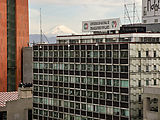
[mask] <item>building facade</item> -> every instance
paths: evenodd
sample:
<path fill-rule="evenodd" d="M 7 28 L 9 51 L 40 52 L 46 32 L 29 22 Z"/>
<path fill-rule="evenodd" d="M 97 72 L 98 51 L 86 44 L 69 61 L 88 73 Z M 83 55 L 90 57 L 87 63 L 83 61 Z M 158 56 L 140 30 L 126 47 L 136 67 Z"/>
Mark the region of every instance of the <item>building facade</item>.
<path fill-rule="evenodd" d="M 0 85 L 1 83 L 0 91 L 13 91 L 17 90 L 18 86 L 22 79 L 22 55 L 21 57 L 22 51 L 22 47 L 28 46 L 29 38 L 29 27 L 28 8 L 28 0 L 0 0 L 0 29 L 1 27 L 0 38 L 1 47 L 0 50 L 0 70 L 1 68 L 0 75 L 1 73 L 0 80 Z"/>
<path fill-rule="evenodd" d="M 159 59 L 160 35 L 157 33 L 129 33 L 125 34 L 118 34 L 96 35 L 77 35 L 57 37 L 58 44 L 49 45 L 41 44 L 33 46 L 33 84 L 34 88 L 33 97 L 33 119 L 38 120 L 44 119 L 67 120 L 117 120 L 141 120 L 143 117 L 143 108 L 142 99 L 143 87 L 151 85 L 158 86 L 159 84 Z"/>
<path fill-rule="evenodd" d="M 18 92 L 0 92 L 0 120 L 32 120 L 32 104 L 33 106 L 32 101 L 33 101 L 32 98 L 32 87 L 26 87 L 20 88 L 19 86 Z"/>
<path fill-rule="evenodd" d="M 159 5 L 160 5 L 159 0 L 142 0 L 142 20 L 144 24 L 147 24 L 160 23 L 160 16 L 159 18 L 160 14 L 160 10 Z"/>
<path fill-rule="evenodd" d="M 23 83 L 32 83 L 32 79 L 33 80 L 32 78 L 33 70 L 33 64 L 31 64 L 33 61 L 32 52 L 32 48 L 30 47 L 27 47 L 23 48 Z"/>
<path fill-rule="evenodd" d="M 160 118 L 160 113 L 159 115 L 160 111 L 160 101 L 159 103 L 160 97 L 160 88 L 158 87 L 146 87 L 144 88 L 143 101 L 143 106 L 144 110 L 143 111 L 143 116 L 144 114 L 143 120 L 159 120 Z"/>

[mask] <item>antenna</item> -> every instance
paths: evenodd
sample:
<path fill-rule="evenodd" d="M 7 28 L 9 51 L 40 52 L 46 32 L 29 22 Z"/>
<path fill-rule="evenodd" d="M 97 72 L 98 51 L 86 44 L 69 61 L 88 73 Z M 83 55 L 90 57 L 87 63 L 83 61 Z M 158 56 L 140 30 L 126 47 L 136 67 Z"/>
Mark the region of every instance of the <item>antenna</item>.
<path fill-rule="evenodd" d="M 130 3 L 126 2 L 126 0 L 124 0 L 124 24 L 129 24 L 127 23 L 132 24 L 139 22 L 140 22 L 140 21 L 136 7 L 136 5 L 135 0 L 132 1 L 134 2 Z"/>
<path fill-rule="evenodd" d="M 42 18 L 41 11 L 41 7 L 40 9 L 40 42 L 42 45 Z"/>

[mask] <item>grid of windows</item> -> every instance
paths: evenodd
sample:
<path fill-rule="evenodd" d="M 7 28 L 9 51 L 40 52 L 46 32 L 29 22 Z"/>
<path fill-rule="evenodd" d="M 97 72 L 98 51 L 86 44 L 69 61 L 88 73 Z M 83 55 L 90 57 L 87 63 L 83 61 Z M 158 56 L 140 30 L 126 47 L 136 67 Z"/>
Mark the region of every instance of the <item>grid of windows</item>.
<path fill-rule="evenodd" d="M 128 60 L 128 44 L 103 44 L 95 45 L 91 44 L 81 45 L 75 45 L 41 45 L 33 47 L 33 68 L 34 76 L 33 74 L 34 94 L 33 102 L 34 112 L 34 119 L 45 119 L 49 118 L 69 120 L 97 120 L 108 119 L 112 120 L 116 119 L 121 120 L 129 120 L 129 80 L 128 73 L 129 69 Z"/>

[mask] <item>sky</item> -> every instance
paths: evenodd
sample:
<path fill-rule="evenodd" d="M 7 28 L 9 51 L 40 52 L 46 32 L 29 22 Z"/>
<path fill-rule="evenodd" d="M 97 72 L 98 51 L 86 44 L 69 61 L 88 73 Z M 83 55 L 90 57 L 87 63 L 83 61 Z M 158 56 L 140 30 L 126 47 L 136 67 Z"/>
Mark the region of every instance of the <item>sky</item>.
<path fill-rule="evenodd" d="M 42 24 L 43 32 L 46 33 L 48 32 L 56 26 L 59 25 L 63 25 L 71 29 L 77 33 L 81 33 L 82 29 L 82 21 L 91 20 L 106 19 L 117 18 L 121 17 L 121 22 L 124 23 L 124 3 L 130 4 L 134 0 L 29 0 L 29 10 L 30 34 L 38 34 L 40 30 L 39 30 L 40 13 L 40 9 L 41 7 L 42 15 Z M 141 17 L 141 0 L 135 0 L 136 3 L 137 13 L 140 19 Z M 129 12 L 132 7 L 132 6 L 128 6 Z"/>

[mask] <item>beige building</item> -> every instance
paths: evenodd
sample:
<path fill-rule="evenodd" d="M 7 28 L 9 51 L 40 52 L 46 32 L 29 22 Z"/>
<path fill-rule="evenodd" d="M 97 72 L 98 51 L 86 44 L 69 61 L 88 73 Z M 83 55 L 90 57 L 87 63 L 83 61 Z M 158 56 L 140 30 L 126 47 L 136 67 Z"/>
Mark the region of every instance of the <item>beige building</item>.
<path fill-rule="evenodd" d="M 160 88 L 158 87 L 146 87 L 144 88 L 143 101 L 143 120 L 160 120 L 160 101 L 159 103 L 160 97 Z"/>
<path fill-rule="evenodd" d="M 0 93 L 1 98 L 2 96 L 2 94 L 6 96 L 3 97 L 6 98 L 2 100 L 2 97 L 0 100 L 1 103 L 4 103 L 0 105 L 0 120 L 32 120 L 32 88 L 19 88 L 18 92 L 14 92 L 10 93 L 6 92 L 6 93 Z M 7 98 L 8 96 L 8 100 Z"/>

